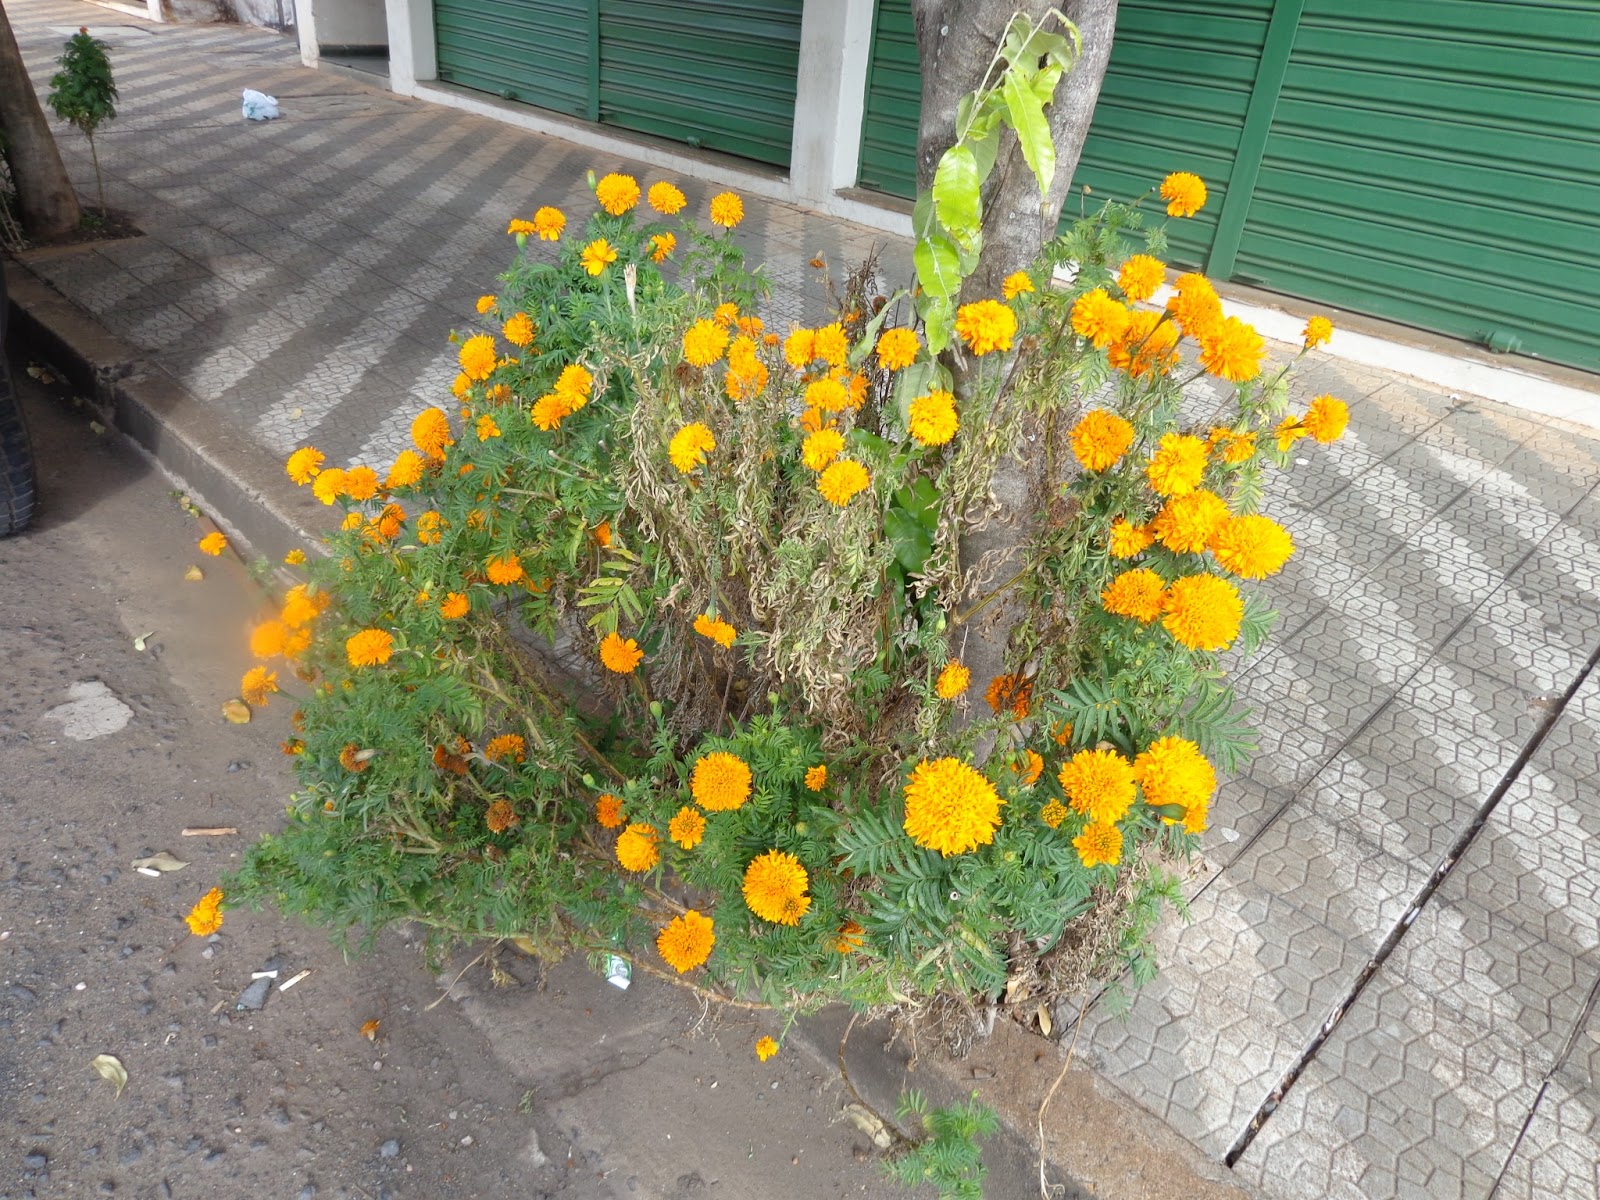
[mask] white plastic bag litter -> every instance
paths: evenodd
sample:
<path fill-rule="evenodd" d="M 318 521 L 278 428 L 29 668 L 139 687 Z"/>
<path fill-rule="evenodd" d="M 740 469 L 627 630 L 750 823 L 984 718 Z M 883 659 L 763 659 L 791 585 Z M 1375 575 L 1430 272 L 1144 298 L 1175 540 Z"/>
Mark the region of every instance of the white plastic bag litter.
<path fill-rule="evenodd" d="M 267 120 L 277 118 L 280 112 L 276 98 L 252 89 L 243 89 L 242 117 L 249 120 Z"/>

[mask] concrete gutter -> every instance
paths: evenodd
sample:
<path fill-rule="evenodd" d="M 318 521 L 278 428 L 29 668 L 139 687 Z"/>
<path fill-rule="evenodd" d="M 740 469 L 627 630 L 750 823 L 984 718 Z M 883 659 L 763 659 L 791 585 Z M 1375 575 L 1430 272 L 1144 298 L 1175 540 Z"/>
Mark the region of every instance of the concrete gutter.
<path fill-rule="evenodd" d="M 326 509 L 302 493 L 288 494 L 280 484 L 282 465 L 163 372 L 142 361 L 138 351 L 40 279 L 24 264 L 13 260 L 6 266 L 14 337 L 37 359 L 47 363 L 99 409 L 104 423 L 124 434 L 145 457 L 167 475 L 239 545 L 276 563 L 292 548 L 314 545 L 318 536 L 308 531 L 327 525 Z M 14 371 L 27 364 L 13 362 Z"/>

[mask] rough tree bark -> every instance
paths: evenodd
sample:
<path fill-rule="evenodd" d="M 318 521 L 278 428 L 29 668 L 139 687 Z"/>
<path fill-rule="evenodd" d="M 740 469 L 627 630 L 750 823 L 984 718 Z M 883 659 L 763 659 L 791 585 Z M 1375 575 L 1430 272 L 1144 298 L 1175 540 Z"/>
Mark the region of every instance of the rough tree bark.
<path fill-rule="evenodd" d="M 39 241 L 54 241 L 76 230 L 81 222 L 81 207 L 31 81 L 4 8 L 0 6 L 0 130 L 4 131 L 3 152 L 16 189 L 22 224 L 30 236 Z"/>
<path fill-rule="evenodd" d="M 1020 12 L 1038 21 L 1054 6 L 1077 25 L 1083 40 L 1083 57 L 1060 83 L 1047 113 L 1057 156 L 1056 177 L 1043 201 L 1015 136 L 1006 131 L 993 171 L 983 191 L 983 250 L 978 269 L 963 285 L 960 302 L 1000 297 L 1003 278 L 1030 265 L 1053 235 L 1085 142 L 1112 47 L 1118 0 L 1011 0 L 912 0 L 922 79 L 922 104 L 917 153 L 918 190 L 930 187 L 941 155 L 954 141 L 958 100 L 978 85 L 1014 15 Z M 1021 454 L 1022 465 L 1003 464 L 992 485 L 998 516 L 962 540 L 961 565 L 968 572 L 987 557 L 992 567 L 961 599 L 960 608 L 971 606 L 986 589 L 1014 575 L 1018 550 L 1026 540 L 1053 481 L 1043 479 L 1043 457 Z M 1016 619 L 1016 608 L 1002 595 L 957 634 L 961 655 L 979 689 L 1003 671 L 1005 646 Z M 959 395 L 965 377 L 960 365 L 952 362 Z"/>

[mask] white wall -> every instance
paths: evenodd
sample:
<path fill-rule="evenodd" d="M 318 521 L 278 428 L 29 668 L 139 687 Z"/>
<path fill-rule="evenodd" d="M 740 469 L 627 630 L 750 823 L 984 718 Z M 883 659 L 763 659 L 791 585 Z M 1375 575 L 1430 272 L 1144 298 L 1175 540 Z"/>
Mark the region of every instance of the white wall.
<path fill-rule="evenodd" d="M 388 27 L 384 0 L 315 0 L 315 36 L 319 46 L 343 45 L 382 46 L 388 44 Z"/>

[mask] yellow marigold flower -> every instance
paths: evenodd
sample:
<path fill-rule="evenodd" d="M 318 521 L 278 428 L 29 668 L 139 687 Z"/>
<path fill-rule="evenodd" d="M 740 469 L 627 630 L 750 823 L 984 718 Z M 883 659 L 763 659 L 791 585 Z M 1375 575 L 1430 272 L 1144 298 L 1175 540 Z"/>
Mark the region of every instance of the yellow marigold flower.
<path fill-rule="evenodd" d="M 443 458 L 445 448 L 455 443 L 450 434 L 449 417 L 438 407 L 429 407 L 418 414 L 412 423 L 410 433 L 415 445 L 428 459 L 439 460 Z"/>
<path fill-rule="evenodd" d="M 1133 770 L 1147 804 L 1155 808 L 1174 806 L 1187 810 L 1198 805 L 1207 805 L 1218 784 L 1214 769 L 1195 743 L 1181 737 L 1169 736 L 1155 741 L 1134 759 Z"/>
<path fill-rule="evenodd" d="M 687 206 L 687 200 L 683 192 L 671 182 L 660 181 L 651 185 L 647 194 L 648 203 L 655 211 L 668 216 L 675 215 Z"/>
<path fill-rule="evenodd" d="M 463 401 L 467 400 L 472 386 L 472 381 L 464 372 L 457 374 L 451 385 L 451 392 L 454 397 Z M 463 407 L 463 415 L 468 411 Z"/>
<path fill-rule="evenodd" d="M 1150 546 L 1154 540 L 1154 535 L 1148 527 L 1134 525 L 1122 518 L 1113 523 L 1110 531 L 1109 550 L 1112 557 L 1119 559 L 1127 559 L 1137 556 Z"/>
<path fill-rule="evenodd" d="M 1279 452 L 1286 452 L 1293 446 L 1296 441 L 1309 435 L 1309 431 L 1304 426 L 1300 418 L 1290 415 L 1283 418 L 1275 429 L 1276 442 Z"/>
<path fill-rule="evenodd" d="M 1330 341 L 1334 331 L 1334 326 L 1328 318 L 1321 316 L 1313 316 L 1308 319 L 1303 332 L 1304 346 L 1307 350 L 1313 349 Z"/>
<path fill-rule="evenodd" d="M 736 402 L 748 401 L 756 397 L 766 387 L 769 377 L 768 369 L 764 363 L 755 361 L 742 368 L 733 366 L 731 362 L 724 379 L 724 390 L 729 399 Z"/>
<path fill-rule="evenodd" d="M 314 496 L 326 506 L 331 506 L 343 492 L 345 473 L 341 468 L 333 467 L 322 470 L 313 481 L 312 487 Z"/>
<path fill-rule="evenodd" d="M 1135 433 L 1133 426 L 1125 419 L 1107 411 L 1096 409 L 1086 414 L 1070 432 L 1070 441 L 1075 458 L 1086 471 L 1103 471 L 1115 465 L 1126 452 L 1133 440 Z"/>
<path fill-rule="evenodd" d="M 606 239 L 597 239 L 586 245 L 581 253 L 580 260 L 586 272 L 592 276 L 599 276 L 609 264 L 617 260 L 617 252 Z"/>
<path fill-rule="evenodd" d="M 682 474 L 689 474 L 706 461 L 707 454 L 715 449 L 716 441 L 710 429 L 702 423 L 695 422 L 685 426 L 675 433 L 669 444 L 669 457 L 674 467 Z"/>
<path fill-rule="evenodd" d="M 1042 774 L 1044 763 L 1042 756 L 1032 749 L 1024 748 L 1019 757 L 1016 767 L 1019 778 L 1019 784 L 1023 787 L 1030 787 L 1034 785 Z"/>
<path fill-rule="evenodd" d="M 496 367 L 499 361 L 494 339 L 487 334 L 479 334 L 472 337 L 462 344 L 458 353 L 458 358 L 462 373 L 475 382 L 486 380 Z"/>
<path fill-rule="evenodd" d="M 537 232 L 537 228 L 533 223 L 523 219 L 518 218 L 509 221 L 506 234 L 523 236 Z"/>
<path fill-rule="evenodd" d="M 358 501 L 367 501 L 377 494 L 380 483 L 375 471 L 369 467 L 363 465 L 350 468 L 344 473 L 343 492 L 352 499 Z"/>
<path fill-rule="evenodd" d="M 1225 649 L 1238 634 L 1243 614 L 1243 602 L 1234 584 L 1210 573 L 1179 578 L 1169 586 L 1163 625 L 1178 642 L 1191 649 L 1210 651 Z"/>
<path fill-rule="evenodd" d="M 508 342 L 520 348 L 527 348 L 533 344 L 536 334 L 536 325 L 526 313 L 518 312 L 508 319 L 502 327 L 502 334 Z"/>
<path fill-rule="evenodd" d="M 565 417 L 573 412 L 572 399 L 567 393 L 551 392 L 543 395 L 536 400 L 530 411 L 530 416 L 537 428 L 544 431 L 549 431 L 558 428 Z"/>
<path fill-rule="evenodd" d="M 959 430 L 959 420 L 952 393 L 934 388 L 926 395 L 913 399 L 909 407 L 908 431 L 914 439 L 924 446 L 937 446 L 947 444 Z"/>
<path fill-rule="evenodd" d="M 1108 352 L 1108 361 L 1113 368 L 1125 371 L 1134 379 L 1153 373 L 1165 375 L 1178 361 L 1176 347 L 1180 332 L 1174 323 L 1163 320 L 1163 313 L 1141 311 L 1130 314 L 1129 322 L 1121 338 L 1111 345 Z"/>
<path fill-rule="evenodd" d="M 612 216 L 619 216 L 625 214 L 637 204 L 641 194 L 638 182 L 631 176 L 613 173 L 601 178 L 596 186 L 596 198 L 602 209 Z"/>
<path fill-rule="evenodd" d="M 512 804 L 504 798 L 493 800 L 486 811 L 485 822 L 490 832 L 496 834 L 502 833 L 519 823 L 519 819 Z"/>
<path fill-rule="evenodd" d="M 1077 753 L 1059 769 L 1058 780 L 1072 808 L 1094 822 L 1113 824 L 1125 816 L 1135 799 L 1135 782 L 1131 764 L 1117 751 L 1110 749 L 1085 749 Z"/>
<path fill-rule="evenodd" d="M 517 554 L 507 554 L 490 558 L 486 565 L 486 575 L 489 582 L 496 585 L 509 585 L 517 582 L 525 577 L 524 569 Z"/>
<path fill-rule="evenodd" d="M 809 434 L 821 431 L 824 427 L 831 428 L 831 423 L 820 410 L 814 407 L 807 407 L 802 410 L 798 422 L 801 430 Z"/>
<path fill-rule="evenodd" d="M 1338 440 L 1347 429 L 1349 417 L 1347 404 L 1329 395 L 1315 397 L 1302 421 L 1303 428 L 1317 442 L 1327 444 Z"/>
<path fill-rule="evenodd" d="M 1074 332 L 1090 341 L 1095 348 L 1102 349 L 1119 340 L 1125 332 L 1131 318 L 1130 312 L 1124 304 L 1110 296 L 1104 288 L 1096 288 L 1079 297 L 1074 303 L 1070 318 Z"/>
<path fill-rule="evenodd" d="M 1032 679 L 1020 673 L 1003 673 L 993 678 L 986 690 L 985 699 L 996 715 L 1009 710 L 1017 721 L 1025 719 L 1031 710 Z"/>
<path fill-rule="evenodd" d="M 206 893 L 185 918 L 187 924 L 192 934 L 198 936 L 208 936 L 216 932 L 223 925 L 223 915 L 220 908 L 223 898 L 222 890 L 213 888 Z"/>
<path fill-rule="evenodd" d="M 606 829 L 621 828 L 624 823 L 622 800 L 612 793 L 605 793 L 596 798 L 595 810 L 597 822 Z"/>
<path fill-rule="evenodd" d="M 414 451 L 407 449 L 399 452 L 386 478 L 385 486 L 390 489 L 410 487 L 418 483 L 422 477 L 424 464 L 422 458 Z"/>
<path fill-rule="evenodd" d="M 441 514 L 436 511 L 428 511 L 419 515 L 416 524 L 416 530 L 418 543 L 423 545 L 436 544 L 441 540 L 442 536 L 441 530 L 447 525 Z"/>
<path fill-rule="evenodd" d="M 288 565 L 302 565 L 306 563 L 307 557 L 303 550 L 299 548 L 292 548 L 285 556 L 283 562 Z"/>
<path fill-rule="evenodd" d="M 487 315 L 495 306 L 497 302 L 497 297 L 490 294 L 480 295 L 476 303 L 476 310 L 479 315 Z"/>
<path fill-rule="evenodd" d="M 883 369 L 892 371 L 902 369 L 914 363 L 920 348 L 920 339 L 915 331 L 903 326 L 884 331 L 879 337 L 876 348 L 878 363 Z"/>
<path fill-rule="evenodd" d="M 941 699 L 952 700 L 967 690 L 971 680 L 971 671 L 958 661 L 952 659 L 945 664 L 935 682 L 935 692 Z"/>
<path fill-rule="evenodd" d="M 647 824 L 631 824 L 619 835 L 616 847 L 616 855 L 620 864 L 630 872 L 645 872 L 656 866 L 660 860 L 659 849 L 659 833 L 654 827 Z"/>
<path fill-rule="evenodd" d="M 1003 303 L 993 300 L 982 300 L 961 306 L 957 312 L 955 324 L 956 333 L 975 355 L 983 356 L 996 351 L 1006 351 L 1012 347 L 1017 328 L 1015 312 Z"/>
<path fill-rule="evenodd" d="M 862 464 L 848 459 L 839 459 L 825 468 L 819 477 L 817 487 L 822 497 L 830 503 L 840 507 L 846 506 L 854 495 L 868 488 L 871 482 L 870 474 Z"/>
<path fill-rule="evenodd" d="M 219 532 L 214 531 L 207 534 L 198 541 L 197 546 L 200 551 L 211 556 L 220 556 L 227 549 L 229 544 L 226 537 Z"/>
<path fill-rule="evenodd" d="M 841 411 L 850 407 L 850 396 L 847 387 L 837 379 L 830 376 L 814 381 L 806 386 L 804 401 L 807 406 L 828 413 Z"/>
<path fill-rule="evenodd" d="M 1039 815 L 1041 820 L 1052 829 L 1058 828 L 1071 811 L 1057 800 L 1052 799 L 1041 808 Z"/>
<path fill-rule="evenodd" d="M 805 774 L 804 782 L 807 789 L 816 792 L 822 791 L 827 782 L 827 768 L 824 763 L 808 768 Z"/>
<path fill-rule="evenodd" d="M 673 919 L 657 936 L 657 949 L 663 959 L 681 974 L 701 965 L 707 961 L 715 941 L 713 920 L 691 909 Z"/>
<path fill-rule="evenodd" d="M 1129 301 L 1136 302 L 1148 300 L 1162 284 L 1165 278 L 1165 264 L 1149 255 L 1137 254 L 1129 257 L 1123 264 L 1118 273 L 1118 285 Z"/>
<path fill-rule="evenodd" d="M 1185 832 L 1192 835 L 1198 835 L 1205 832 L 1209 811 L 1209 799 L 1207 801 L 1190 806 L 1186 812 L 1182 822 Z"/>
<path fill-rule="evenodd" d="M 1151 489 L 1163 497 L 1184 495 L 1196 490 L 1202 481 L 1208 457 L 1207 445 L 1196 437 L 1168 432 L 1161 438 L 1158 449 L 1147 466 L 1146 475 Z"/>
<path fill-rule="evenodd" d="M 1005 300 L 1012 301 L 1019 295 L 1036 292 L 1036 288 L 1030 275 L 1025 271 L 1017 271 L 1006 278 L 1002 284 L 1002 293 Z"/>
<path fill-rule="evenodd" d="M 672 254 L 675 250 L 677 242 L 674 234 L 668 232 L 652 236 L 650 240 L 652 261 L 658 264 L 662 262 Z"/>
<path fill-rule="evenodd" d="M 673 817 L 669 823 L 668 836 L 684 850 L 691 850 L 701 842 L 706 828 L 706 819 L 699 811 L 684 805 Z"/>
<path fill-rule="evenodd" d="M 699 805 L 709 811 L 732 811 L 743 805 L 750 795 L 753 777 L 750 767 L 736 755 L 722 751 L 713 751 L 697 760 L 692 770 L 690 784 L 692 796 Z"/>
<path fill-rule="evenodd" d="M 481 441 L 485 441 L 501 436 L 502 432 L 495 421 L 492 415 L 484 414 L 478 418 L 475 429 L 477 438 Z"/>
<path fill-rule="evenodd" d="M 1167 201 L 1168 216 L 1191 217 L 1206 204 L 1207 194 L 1204 182 L 1196 175 L 1186 172 L 1175 172 L 1166 176 L 1160 187 L 1160 198 Z"/>
<path fill-rule="evenodd" d="M 1278 523 L 1263 515 L 1230 516 L 1211 537 L 1209 548 L 1224 569 L 1241 578 L 1262 579 L 1279 572 L 1294 552 L 1292 536 Z"/>
<path fill-rule="evenodd" d="M 814 357 L 826 360 L 833 368 L 843 368 L 847 363 L 849 351 L 848 338 L 839 322 L 835 322 L 817 329 L 814 333 L 813 342 Z"/>
<path fill-rule="evenodd" d="M 765 327 L 763 319 L 753 315 L 743 315 L 738 318 L 736 324 L 741 333 L 752 338 L 761 336 Z"/>
<path fill-rule="evenodd" d="M 1187 273 L 1176 279 L 1174 292 L 1167 302 L 1167 311 L 1184 334 L 1198 341 L 1210 337 L 1223 321 L 1221 302 L 1209 280 L 1197 273 Z"/>
<path fill-rule="evenodd" d="M 549 206 L 544 206 L 535 211 L 533 223 L 534 229 L 540 240 L 551 241 L 558 240 L 564 230 L 566 223 L 566 217 L 559 209 Z"/>
<path fill-rule="evenodd" d="M 731 302 L 725 302 L 714 309 L 712 318 L 715 323 L 726 330 L 731 328 L 738 315 L 738 305 Z"/>
<path fill-rule="evenodd" d="M 850 954 L 864 944 L 865 929 L 854 920 L 847 920 L 834 936 L 830 947 L 835 953 Z"/>
<path fill-rule="evenodd" d="M 254 628 L 250 638 L 250 649 L 252 656 L 262 660 L 276 657 L 283 653 L 285 641 L 288 631 L 286 626 L 280 620 L 269 620 Z"/>
<path fill-rule="evenodd" d="M 728 353 L 728 362 L 731 369 L 746 373 L 752 373 L 758 368 L 763 366 L 759 357 L 757 344 L 753 338 L 748 335 L 741 333 L 731 342 Z"/>
<path fill-rule="evenodd" d="M 1247 461 L 1255 454 L 1257 435 L 1254 431 L 1241 432 L 1227 427 L 1216 427 L 1211 430 L 1208 445 L 1219 452 L 1223 462 L 1230 465 L 1236 465 Z"/>
<path fill-rule="evenodd" d="M 765 1062 L 777 1054 L 780 1048 L 778 1043 L 769 1036 L 764 1036 L 755 1043 L 755 1051 L 760 1061 Z"/>
<path fill-rule="evenodd" d="M 281 616 L 284 624 L 290 628 L 299 628 L 309 624 L 331 603 L 328 593 L 320 590 L 313 592 L 303 583 L 289 589 L 285 594 Z"/>
<path fill-rule="evenodd" d="M 991 782 L 971 766 L 951 756 L 934 760 L 922 760 L 914 767 L 905 789 L 904 830 L 915 844 L 948 857 L 991 843 L 1000 819 L 1000 807 L 1004 804 Z"/>
<path fill-rule="evenodd" d="M 1201 336 L 1200 365 L 1208 372 L 1230 382 L 1238 383 L 1254 379 L 1260 372 L 1261 360 L 1265 352 L 1263 339 L 1252 326 L 1234 317 L 1227 317 Z"/>
<path fill-rule="evenodd" d="M 1091 869 L 1099 865 L 1118 866 L 1123 846 L 1123 835 L 1115 825 L 1103 823 L 1090 823 L 1073 841 L 1083 866 Z"/>
<path fill-rule="evenodd" d="M 357 528 L 362 524 L 363 519 L 360 512 L 354 511 L 347 513 L 340 526 L 341 529 L 347 531 Z"/>
<path fill-rule="evenodd" d="M 643 653 L 634 638 L 623 639 L 617 632 L 611 632 L 602 639 L 599 648 L 599 654 L 603 665 L 610 671 L 620 674 L 631 674 L 643 660 Z"/>
<path fill-rule="evenodd" d="M 708 367 L 720 360 L 729 343 L 729 335 L 727 329 L 712 320 L 699 319 L 683 335 L 682 346 L 685 359 L 694 366 L 703 368 Z"/>
<path fill-rule="evenodd" d="M 805 368 L 818 357 L 815 347 L 816 331 L 796 328 L 785 338 L 783 351 L 785 359 L 790 365 L 798 370 Z"/>
<path fill-rule="evenodd" d="M 554 387 L 555 391 L 570 398 L 574 412 L 587 403 L 592 393 L 594 377 L 590 371 L 580 364 L 571 364 L 563 368 Z"/>
<path fill-rule="evenodd" d="M 760 919 L 794 927 L 809 908 L 812 898 L 805 894 L 809 881 L 806 869 L 793 854 L 773 849 L 755 858 L 746 868 L 742 890 L 747 905 Z"/>
<path fill-rule="evenodd" d="M 1149 527 L 1158 540 L 1169 549 L 1179 553 L 1200 553 L 1206 548 L 1215 532 L 1230 515 L 1225 502 L 1214 493 L 1203 488 L 1168 501 Z"/>
<path fill-rule="evenodd" d="M 447 620 L 453 620 L 463 618 L 470 610 L 470 600 L 465 594 L 457 592 L 451 592 L 440 602 L 439 609 L 440 615 Z"/>
<path fill-rule="evenodd" d="M 484 748 L 484 756 L 491 761 L 497 761 L 503 758 L 522 763 L 526 758 L 526 745 L 524 737 L 517 734 L 504 734 L 492 738 Z"/>
<path fill-rule="evenodd" d="M 742 221 L 745 212 L 741 198 L 733 192 L 722 192 L 712 198 L 709 207 L 710 220 L 715 225 L 730 230 Z"/>
<path fill-rule="evenodd" d="M 1150 623 L 1162 614 L 1165 598 L 1165 583 L 1157 573 L 1147 568 L 1135 568 L 1119 574 L 1101 594 L 1103 608 L 1110 614 L 1132 618 L 1146 624 Z"/>
<path fill-rule="evenodd" d="M 295 450 L 288 458 L 286 464 L 286 473 L 296 485 L 304 485 L 310 482 L 319 472 L 326 456 L 313 447 L 308 446 Z"/>
<path fill-rule="evenodd" d="M 241 680 L 240 696 L 253 707 L 259 707 L 267 704 L 269 695 L 278 691 L 277 675 L 263 667 L 258 666 L 247 670 Z"/>
<path fill-rule="evenodd" d="M 727 649 L 731 647 L 737 635 L 734 626 L 718 617 L 713 617 L 709 614 L 701 614 L 695 618 L 693 625 L 694 631 Z"/>
<path fill-rule="evenodd" d="M 393 649 L 393 637 L 388 631 L 377 629 L 365 629 L 349 637 L 346 642 L 346 651 L 349 664 L 353 667 L 382 665 L 390 659 Z"/>

